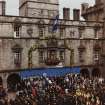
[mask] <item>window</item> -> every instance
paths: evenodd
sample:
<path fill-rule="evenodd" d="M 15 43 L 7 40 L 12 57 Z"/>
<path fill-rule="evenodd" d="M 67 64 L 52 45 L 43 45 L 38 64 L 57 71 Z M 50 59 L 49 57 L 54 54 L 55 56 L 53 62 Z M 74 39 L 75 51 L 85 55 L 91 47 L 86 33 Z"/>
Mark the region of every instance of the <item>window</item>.
<path fill-rule="evenodd" d="M 94 29 L 94 36 L 97 40 L 98 38 L 98 34 L 100 29 L 100 25 L 99 24 L 95 24 Z"/>
<path fill-rule="evenodd" d="M 64 61 L 64 51 L 60 51 L 60 56 L 59 54 L 60 58 L 60 61 Z"/>
<path fill-rule="evenodd" d="M 18 26 L 14 26 L 14 37 L 18 38 L 19 36 L 20 38 L 20 27 Z"/>
<path fill-rule="evenodd" d="M 13 51 L 14 59 L 14 63 L 15 67 L 20 67 L 21 65 L 21 53 L 22 49 L 20 45 L 16 44 L 17 45 L 13 46 L 12 51 Z"/>
<path fill-rule="evenodd" d="M 85 30 L 85 27 L 83 23 L 80 23 L 80 26 L 78 28 L 79 34 L 79 38 L 83 38 L 83 34 Z"/>
<path fill-rule="evenodd" d="M 42 63 L 44 62 L 44 53 L 41 49 L 39 52 L 39 62 Z"/>
<path fill-rule="evenodd" d="M 48 28 L 48 32 L 51 33 L 52 33 L 53 25 L 53 20 L 50 20 L 49 23 Z"/>
<path fill-rule="evenodd" d="M 65 29 L 63 28 L 61 28 L 60 31 L 60 37 L 63 37 L 65 33 Z"/>
<path fill-rule="evenodd" d="M 79 51 L 79 62 L 82 63 L 84 62 L 84 52 L 83 51 Z"/>
<path fill-rule="evenodd" d="M 79 38 L 82 38 L 83 31 L 81 30 L 79 30 Z"/>
<path fill-rule="evenodd" d="M 45 22 L 43 20 L 39 20 L 38 23 L 38 25 L 39 37 L 43 37 L 45 33 Z"/>
<path fill-rule="evenodd" d="M 39 37 L 43 37 L 44 35 L 44 28 L 43 27 L 39 27 Z"/>
<path fill-rule="evenodd" d="M 57 54 L 56 50 L 48 50 L 47 53 L 47 58 L 51 60 L 56 60 L 57 58 Z"/>
<path fill-rule="evenodd" d="M 14 63 L 16 67 L 20 67 L 21 61 L 21 53 L 19 52 L 15 52 L 14 55 Z"/>
<path fill-rule="evenodd" d="M 100 52 L 99 51 L 95 51 L 94 54 L 94 63 L 98 63 L 99 62 Z"/>

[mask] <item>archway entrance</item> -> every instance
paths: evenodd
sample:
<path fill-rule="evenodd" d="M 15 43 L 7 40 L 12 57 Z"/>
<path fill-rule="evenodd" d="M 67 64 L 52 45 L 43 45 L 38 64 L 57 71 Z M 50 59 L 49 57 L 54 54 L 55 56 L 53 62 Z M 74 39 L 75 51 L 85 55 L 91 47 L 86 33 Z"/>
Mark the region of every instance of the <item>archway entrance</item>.
<path fill-rule="evenodd" d="M 0 87 L 4 86 L 3 85 L 2 81 L 2 77 L 0 77 Z"/>
<path fill-rule="evenodd" d="M 9 75 L 7 79 L 7 85 L 9 90 L 11 91 L 15 91 L 16 89 L 17 84 L 20 83 L 21 79 L 19 75 L 15 73 L 14 73 L 10 75 Z"/>
<path fill-rule="evenodd" d="M 101 74 L 99 68 L 94 68 L 92 71 L 92 77 L 100 77 Z"/>
<path fill-rule="evenodd" d="M 90 77 L 89 74 L 89 73 L 88 69 L 81 69 L 80 73 L 81 75 L 82 76 L 88 78 L 86 77 Z"/>

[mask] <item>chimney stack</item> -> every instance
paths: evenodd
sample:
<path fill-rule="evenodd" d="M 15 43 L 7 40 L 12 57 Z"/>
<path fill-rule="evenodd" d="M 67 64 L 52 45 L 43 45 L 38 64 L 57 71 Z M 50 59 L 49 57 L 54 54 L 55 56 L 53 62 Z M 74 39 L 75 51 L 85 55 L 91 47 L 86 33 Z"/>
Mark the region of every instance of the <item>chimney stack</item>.
<path fill-rule="evenodd" d="M 3 0 L 1 1 L 0 2 L 0 15 L 5 15 L 5 8 L 6 2 Z"/>
<path fill-rule="evenodd" d="M 73 9 L 73 20 L 77 20 L 76 21 L 80 20 L 80 9 Z"/>
<path fill-rule="evenodd" d="M 97 5 L 101 3 L 101 0 L 95 0 L 95 4 Z"/>
<path fill-rule="evenodd" d="M 82 3 L 81 6 L 81 13 L 82 13 L 86 12 L 87 8 L 88 10 L 89 4 L 87 3 Z"/>
<path fill-rule="evenodd" d="M 63 8 L 63 19 L 70 20 L 70 8 Z"/>

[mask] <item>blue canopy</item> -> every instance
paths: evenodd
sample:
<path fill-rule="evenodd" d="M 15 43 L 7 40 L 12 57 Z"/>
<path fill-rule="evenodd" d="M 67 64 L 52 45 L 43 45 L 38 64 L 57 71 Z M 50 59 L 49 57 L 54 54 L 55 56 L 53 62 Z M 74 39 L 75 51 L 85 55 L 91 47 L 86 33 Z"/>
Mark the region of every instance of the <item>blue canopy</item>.
<path fill-rule="evenodd" d="M 45 75 L 50 77 L 57 76 L 63 76 L 69 73 L 80 73 L 80 67 L 75 67 L 71 68 L 67 67 L 64 67 L 60 68 L 44 68 L 32 69 L 28 69 L 20 72 L 21 79 L 22 78 L 26 78 L 34 76 L 41 76 Z"/>

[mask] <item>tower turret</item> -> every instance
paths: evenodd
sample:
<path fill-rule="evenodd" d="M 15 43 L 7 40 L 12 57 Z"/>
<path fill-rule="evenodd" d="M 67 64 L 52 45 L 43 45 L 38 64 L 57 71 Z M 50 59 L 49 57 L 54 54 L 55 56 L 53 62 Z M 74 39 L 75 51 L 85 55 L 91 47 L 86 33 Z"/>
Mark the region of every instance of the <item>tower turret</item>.
<path fill-rule="evenodd" d="M 20 0 L 19 3 L 19 12 L 20 16 L 34 17 L 38 17 L 49 18 L 54 16 L 58 14 L 59 10 L 59 4 L 58 0 Z"/>

